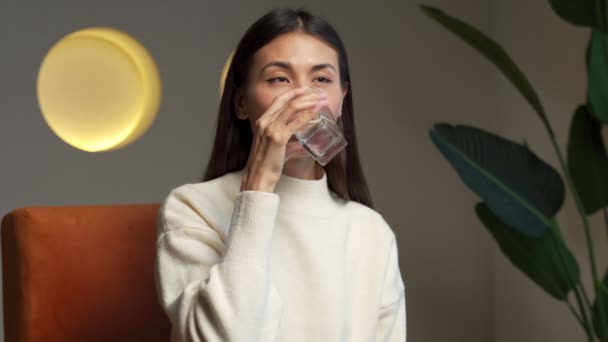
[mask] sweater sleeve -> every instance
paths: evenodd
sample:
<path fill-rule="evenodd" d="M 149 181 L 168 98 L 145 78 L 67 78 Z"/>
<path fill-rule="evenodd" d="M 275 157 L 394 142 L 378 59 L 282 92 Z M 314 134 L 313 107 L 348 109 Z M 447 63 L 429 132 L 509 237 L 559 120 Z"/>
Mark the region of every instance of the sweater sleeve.
<path fill-rule="evenodd" d="M 375 342 L 406 342 L 406 309 L 405 286 L 400 271 L 398 260 L 398 253 L 396 241 L 393 238 L 388 258 L 383 286 L 381 306 L 379 309 Z"/>
<path fill-rule="evenodd" d="M 159 215 L 159 233 L 157 242 L 156 281 L 160 301 L 172 324 L 171 342 L 273 341 L 276 335 L 283 305 L 280 297 L 271 279 L 268 269 L 272 233 L 280 199 L 277 194 L 258 191 L 242 191 L 236 195 L 228 236 L 224 245 L 217 231 L 209 226 L 201 214 L 201 208 L 194 208 L 183 195 L 170 194 L 161 208 Z"/>

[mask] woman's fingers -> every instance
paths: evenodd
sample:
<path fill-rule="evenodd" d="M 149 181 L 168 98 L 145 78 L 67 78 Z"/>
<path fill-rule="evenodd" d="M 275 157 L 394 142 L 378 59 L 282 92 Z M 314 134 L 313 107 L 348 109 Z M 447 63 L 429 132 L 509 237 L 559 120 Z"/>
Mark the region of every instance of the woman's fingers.
<path fill-rule="evenodd" d="M 271 124 L 277 120 L 281 120 L 283 124 L 290 120 L 292 115 L 299 110 L 306 108 L 307 104 L 314 105 L 315 101 L 317 102 L 321 100 L 326 99 L 326 95 L 321 95 L 311 92 L 300 94 L 294 97 L 289 99 L 284 105 L 275 110 L 274 104 L 270 106 L 268 110 L 257 120 L 256 124 L 262 128 L 263 128 Z M 278 100 L 281 102 L 284 100 Z"/>
<path fill-rule="evenodd" d="M 286 126 L 286 134 L 290 137 L 298 130 L 310 122 L 310 121 L 319 117 L 319 110 L 327 104 L 320 102 L 309 110 L 303 111 L 297 114 L 295 118 L 290 122 Z"/>
<path fill-rule="evenodd" d="M 312 99 L 312 100 L 301 101 L 297 102 L 292 102 L 286 106 L 282 113 L 275 119 L 275 122 L 285 125 L 294 120 L 298 113 L 302 111 L 316 108 L 320 108 L 325 105 L 327 105 L 327 101 L 325 100 Z"/>
<path fill-rule="evenodd" d="M 275 120 L 269 125 L 262 130 L 279 139 L 278 142 L 283 143 L 287 143 L 288 139 L 293 135 L 293 128 L 290 129 L 287 125 L 289 123 L 293 127 L 292 122 L 297 121 L 295 129 L 302 126 L 306 121 L 310 121 L 318 114 L 318 110 L 327 104 L 327 101 L 310 100 L 306 101 L 299 101 L 297 102 L 293 101 L 289 103 Z"/>
<path fill-rule="evenodd" d="M 307 88 L 302 87 L 300 88 L 296 88 L 286 92 L 276 97 L 275 98 L 269 107 L 265 112 L 260 118 L 266 116 L 270 116 L 278 111 L 283 107 L 290 101 L 303 94 L 306 92 Z"/>
<path fill-rule="evenodd" d="M 298 153 L 302 153 L 302 149 L 298 150 L 296 144 L 288 145 L 288 141 L 292 137 L 294 132 L 318 115 L 318 110 L 327 104 L 327 96 L 305 88 L 298 88 L 278 96 L 264 113 L 254 124 L 254 139 L 247 164 L 247 168 L 251 174 L 262 174 L 266 172 L 273 174 L 273 179 L 278 179 L 285 161 Z"/>

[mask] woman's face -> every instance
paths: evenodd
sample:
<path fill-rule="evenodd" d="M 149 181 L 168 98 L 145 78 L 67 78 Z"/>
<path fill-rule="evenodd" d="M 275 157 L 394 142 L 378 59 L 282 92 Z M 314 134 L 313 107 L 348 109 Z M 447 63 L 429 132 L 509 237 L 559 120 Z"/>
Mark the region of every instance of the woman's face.
<path fill-rule="evenodd" d="M 316 37 L 300 32 L 293 32 L 279 36 L 256 52 L 248 74 L 248 82 L 241 105 L 242 111 L 248 118 L 253 129 L 258 118 L 263 115 L 278 95 L 295 88 L 306 86 L 313 86 L 323 91 L 328 97 L 329 107 L 335 118 L 341 110 L 342 102 L 346 92 L 341 87 L 337 52 L 328 44 Z"/>

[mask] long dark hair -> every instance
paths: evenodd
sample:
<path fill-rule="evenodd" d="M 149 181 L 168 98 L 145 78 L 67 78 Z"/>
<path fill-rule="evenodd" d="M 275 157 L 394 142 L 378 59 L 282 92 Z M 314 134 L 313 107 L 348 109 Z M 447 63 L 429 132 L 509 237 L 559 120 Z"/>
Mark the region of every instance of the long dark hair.
<path fill-rule="evenodd" d="M 342 114 L 337 121 L 348 144 L 346 148 L 324 166 L 330 190 L 343 199 L 355 201 L 373 208 L 371 197 L 361 166 L 355 133 L 352 88 L 348 65 L 346 50 L 336 30 L 325 20 L 302 9 L 277 8 L 269 12 L 259 19 L 249 28 L 240 41 L 235 51 L 227 73 L 219 110 L 214 146 L 202 181 L 207 181 L 244 168 L 247 162 L 252 144 L 253 134 L 248 120 L 239 120 L 236 115 L 236 97 L 247 85 L 247 76 L 254 54 L 261 48 L 282 34 L 293 32 L 304 32 L 323 40 L 337 51 L 342 90 L 349 89 L 343 101 Z"/>

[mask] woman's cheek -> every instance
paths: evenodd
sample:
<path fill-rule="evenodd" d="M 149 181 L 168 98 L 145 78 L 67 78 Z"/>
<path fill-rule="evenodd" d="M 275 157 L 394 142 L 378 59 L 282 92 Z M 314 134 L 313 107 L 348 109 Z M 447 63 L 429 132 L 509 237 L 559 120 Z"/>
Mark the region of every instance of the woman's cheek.
<path fill-rule="evenodd" d="M 332 113 L 335 119 L 337 120 L 342 114 L 342 101 L 340 101 L 340 102 L 337 106 L 332 109 Z"/>

